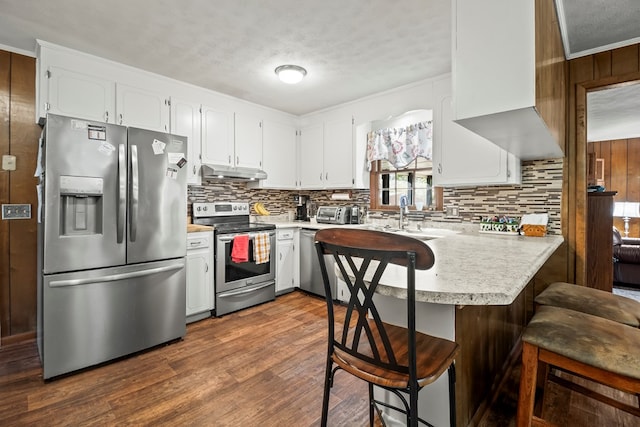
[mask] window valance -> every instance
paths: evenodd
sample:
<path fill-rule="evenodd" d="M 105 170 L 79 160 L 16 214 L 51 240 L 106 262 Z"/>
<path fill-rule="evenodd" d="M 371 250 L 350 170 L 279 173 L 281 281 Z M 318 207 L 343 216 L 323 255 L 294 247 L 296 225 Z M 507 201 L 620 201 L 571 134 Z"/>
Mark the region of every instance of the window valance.
<path fill-rule="evenodd" d="M 425 121 L 398 128 L 386 128 L 369 132 L 367 136 L 367 161 L 370 168 L 370 163 L 377 160 L 386 160 L 397 168 L 403 168 L 409 164 L 418 157 L 423 157 L 431 161 L 432 158 L 432 121 Z"/>

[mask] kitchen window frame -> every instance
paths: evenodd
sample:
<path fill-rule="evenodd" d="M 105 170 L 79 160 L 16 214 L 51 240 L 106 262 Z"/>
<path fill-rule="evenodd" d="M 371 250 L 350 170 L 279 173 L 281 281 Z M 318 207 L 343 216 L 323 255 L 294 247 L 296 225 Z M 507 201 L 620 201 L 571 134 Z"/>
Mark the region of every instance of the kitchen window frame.
<path fill-rule="evenodd" d="M 405 168 L 394 170 L 381 170 L 382 160 L 378 160 L 371 163 L 370 180 L 370 210 L 387 211 L 397 211 L 399 207 L 394 205 L 384 205 L 379 198 L 381 192 L 380 183 L 381 179 L 380 175 L 387 174 L 409 173 L 410 174 L 426 170 L 423 168 Z M 444 206 L 443 197 L 443 188 L 438 186 L 434 186 L 434 205 L 432 205 L 432 210 L 442 210 Z M 408 208 L 411 210 L 415 210 L 415 205 L 413 204 Z M 412 183 L 413 191 L 415 191 L 415 181 Z"/>

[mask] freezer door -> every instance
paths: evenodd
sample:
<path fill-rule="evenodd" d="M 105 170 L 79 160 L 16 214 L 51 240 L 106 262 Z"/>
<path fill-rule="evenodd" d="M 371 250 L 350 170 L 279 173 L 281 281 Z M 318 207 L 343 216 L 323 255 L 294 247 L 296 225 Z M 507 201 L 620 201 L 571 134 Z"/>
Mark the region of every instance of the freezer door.
<path fill-rule="evenodd" d="M 164 133 L 128 127 L 129 159 L 129 195 L 127 264 L 180 257 L 186 256 L 186 213 L 187 203 L 186 188 L 187 166 L 187 138 Z"/>
<path fill-rule="evenodd" d="M 49 114 L 46 122 L 43 154 L 44 176 L 43 189 L 44 199 L 42 215 L 44 226 L 43 251 L 43 268 L 45 273 L 52 273 L 97 268 L 124 264 L 126 259 L 126 176 L 127 170 L 126 127 Z"/>
<path fill-rule="evenodd" d="M 186 332 L 185 320 L 186 280 L 185 258 L 173 260 L 71 273 L 44 276 L 42 294 L 43 302 L 38 323 L 42 329 L 37 332 L 42 339 L 43 375 L 45 379 L 60 375 L 133 353 L 184 336 Z"/>

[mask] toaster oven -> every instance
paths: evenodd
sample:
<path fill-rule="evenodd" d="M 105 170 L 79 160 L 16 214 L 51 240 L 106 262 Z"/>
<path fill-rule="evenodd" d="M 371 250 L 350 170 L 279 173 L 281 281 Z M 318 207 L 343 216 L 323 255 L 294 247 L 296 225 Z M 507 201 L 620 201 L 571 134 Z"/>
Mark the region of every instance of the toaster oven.
<path fill-rule="evenodd" d="M 316 219 L 318 223 L 333 224 L 349 224 L 351 219 L 351 207 L 339 206 L 334 207 L 328 206 L 320 206 L 317 210 L 316 215 Z"/>

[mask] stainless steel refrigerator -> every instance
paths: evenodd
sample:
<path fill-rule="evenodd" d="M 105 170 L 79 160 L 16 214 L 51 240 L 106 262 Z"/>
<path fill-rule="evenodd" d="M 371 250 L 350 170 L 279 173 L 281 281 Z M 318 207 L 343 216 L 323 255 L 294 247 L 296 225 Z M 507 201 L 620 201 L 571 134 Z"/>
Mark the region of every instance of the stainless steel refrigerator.
<path fill-rule="evenodd" d="M 169 134 L 48 114 L 41 145 L 39 193 L 41 197 L 38 233 L 38 310 L 37 339 L 45 379 L 97 364 L 182 337 L 185 333 L 186 180 L 187 138 Z"/>

